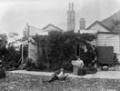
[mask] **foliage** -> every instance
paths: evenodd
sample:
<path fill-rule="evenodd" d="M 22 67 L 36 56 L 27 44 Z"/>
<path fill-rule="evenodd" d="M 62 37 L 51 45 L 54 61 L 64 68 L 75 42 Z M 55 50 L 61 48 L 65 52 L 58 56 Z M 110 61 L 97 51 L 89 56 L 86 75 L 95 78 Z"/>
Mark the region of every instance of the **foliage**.
<path fill-rule="evenodd" d="M 15 50 L 17 49 L 13 46 L 8 45 L 7 49 L 6 47 L 7 43 L 7 36 L 4 34 L 0 34 L 0 39 L 1 37 L 0 44 L 0 58 L 3 62 L 3 66 L 4 66 L 6 70 L 8 70 L 12 68 L 16 68 L 15 69 L 20 65 L 21 61 L 20 58 L 21 60 L 21 55 L 22 51 L 21 53 L 22 49 L 22 45 L 20 48 L 20 50 Z M 28 54 L 28 46 L 24 46 L 23 49 L 24 49 L 23 54 L 24 52 L 23 56 L 24 54 L 24 58 L 26 58 Z M 14 35 L 17 36 L 17 33 L 16 35 L 15 33 L 11 35 L 14 37 Z"/>
<path fill-rule="evenodd" d="M 94 55 L 91 45 L 87 42 L 90 41 L 91 41 L 96 38 L 95 36 L 86 34 L 80 34 L 72 32 L 63 32 L 53 31 L 49 33 L 48 36 L 34 36 L 34 40 L 35 40 L 38 46 L 38 53 L 40 54 L 39 57 L 38 63 L 44 65 L 46 65 L 46 68 L 53 70 L 55 70 L 61 67 L 63 67 L 67 70 L 72 70 L 71 60 L 75 60 L 76 58 L 76 46 L 78 43 L 82 46 L 80 47 L 81 51 L 80 58 L 81 58 L 85 61 L 89 61 L 88 60 L 91 62 L 94 58 L 93 53 Z M 85 54 L 83 50 L 82 45 L 86 45 L 88 50 L 87 54 L 86 52 Z M 88 62 L 84 62 L 86 63 Z"/>
<path fill-rule="evenodd" d="M 0 70 L 0 79 L 7 77 L 6 76 L 6 74 L 4 70 Z"/>
<path fill-rule="evenodd" d="M 6 69 L 6 70 L 17 69 L 20 65 L 22 60 L 21 57 L 22 50 L 22 46 L 20 46 L 20 50 L 17 51 L 14 46 L 11 46 L 6 49 L 6 54 L 5 52 L 3 60 L 4 66 Z M 28 54 L 28 47 L 26 44 L 23 48 L 23 58 L 26 59 Z M 7 64 L 7 65 L 6 66 L 6 64 Z"/>
<path fill-rule="evenodd" d="M 0 48 L 6 47 L 7 42 L 7 38 L 6 34 L 0 34 Z"/>
<path fill-rule="evenodd" d="M 4 34 L 0 34 L 0 59 L 2 59 L 2 58 L 7 52 L 6 48 L 7 40 L 7 36 Z"/>
<path fill-rule="evenodd" d="M 21 64 L 19 62 L 21 55 L 19 51 L 16 51 L 14 47 L 8 47 L 8 49 L 6 49 L 7 51 L 4 55 L 3 59 L 1 60 L 3 60 L 3 64 L 6 69 L 7 70 L 12 68 L 16 68 Z"/>

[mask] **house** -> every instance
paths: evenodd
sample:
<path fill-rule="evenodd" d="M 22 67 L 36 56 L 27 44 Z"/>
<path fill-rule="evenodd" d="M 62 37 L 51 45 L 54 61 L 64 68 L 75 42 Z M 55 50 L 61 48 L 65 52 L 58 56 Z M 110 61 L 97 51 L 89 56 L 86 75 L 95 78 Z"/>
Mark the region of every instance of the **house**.
<path fill-rule="evenodd" d="M 104 54 L 106 53 L 104 52 L 107 51 L 107 48 L 111 48 L 111 51 L 113 48 L 113 53 L 116 53 L 117 54 L 117 58 L 120 63 L 120 18 L 119 14 L 120 16 L 120 11 L 107 18 L 102 21 L 96 21 L 89 26 L 87 27 L 85 31 L 93 30 L 93 31 L 97 32 L 96 35 L 97 33 L 96 45 L 97 47 L 106 47 L 106 49 L 104 48 L 103 49 L 105 50 L 103 51 L 104 53 L 100 53 L 103 54 Z M 109 55 L 111 54 L 108 52 L 109 53 L 105 52 L 107 53 L 105 54 L 109 54 L 108 56 L 113 56 L 111 55 L 113 54 Z"/>
<path fill-rule="evenodd" d="M 120 36 L 119 33 L 115 32 L 114 32 L 110 29 L 101 23 L 102 22 L 97 21 L 95 22 L 88 27 L 86 31 L 92 30 L 96 32 L 97 32 L 97 36 L 96 45 L 99 46 L 113 46 L 114 52 L 115 53 L 119 54 L 120 52 L 120 42 L 119 44 L 120 40 Z"/>

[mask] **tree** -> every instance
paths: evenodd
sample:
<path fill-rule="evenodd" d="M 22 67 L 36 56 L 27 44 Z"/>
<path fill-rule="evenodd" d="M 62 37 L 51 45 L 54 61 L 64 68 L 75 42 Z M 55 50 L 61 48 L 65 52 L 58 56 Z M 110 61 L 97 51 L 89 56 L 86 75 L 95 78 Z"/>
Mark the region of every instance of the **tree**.
<path fill-rule="evenodd" d="M 6 34 L 0 34 L 0 58 L 1 60 L 4 56 L 4 53 L 5 55 L 7 51 L 6 50 L 7 41 L 7 37 Z"/>

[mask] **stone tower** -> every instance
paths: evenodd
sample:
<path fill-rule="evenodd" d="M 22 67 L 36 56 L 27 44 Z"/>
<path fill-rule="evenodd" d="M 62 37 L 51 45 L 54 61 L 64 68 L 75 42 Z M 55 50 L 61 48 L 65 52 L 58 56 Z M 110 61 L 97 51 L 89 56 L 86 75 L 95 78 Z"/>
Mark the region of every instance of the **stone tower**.
<path fill-rule="evenodd" d="M 67 30 L 70 31 L 74 31 L 75 29 L 75 17 L 74 4 L 73 3 L 69 3 L 69 7 L 67 13 Z"/>

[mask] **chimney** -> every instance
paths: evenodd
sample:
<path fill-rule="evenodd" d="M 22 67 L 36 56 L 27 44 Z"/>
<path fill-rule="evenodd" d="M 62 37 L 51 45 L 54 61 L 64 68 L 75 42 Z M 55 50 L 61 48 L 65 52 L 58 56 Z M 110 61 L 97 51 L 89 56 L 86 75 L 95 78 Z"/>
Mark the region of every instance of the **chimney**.
<path fill-rule="evenodd" d="M 70 31 L 74 31 L 75 29 L 75 14 L 74 7 L 74 3 L 72 2 L 73 3 L 69 3 L 69 8 L 67 12 L 67 30 Z"/>
<path fill-rule="evenodd" d="M 81 30 L 85 30 L 86 26 L 86 22 L 84 18 L 80 18 L 80 24 L 79 29 Z"/>

